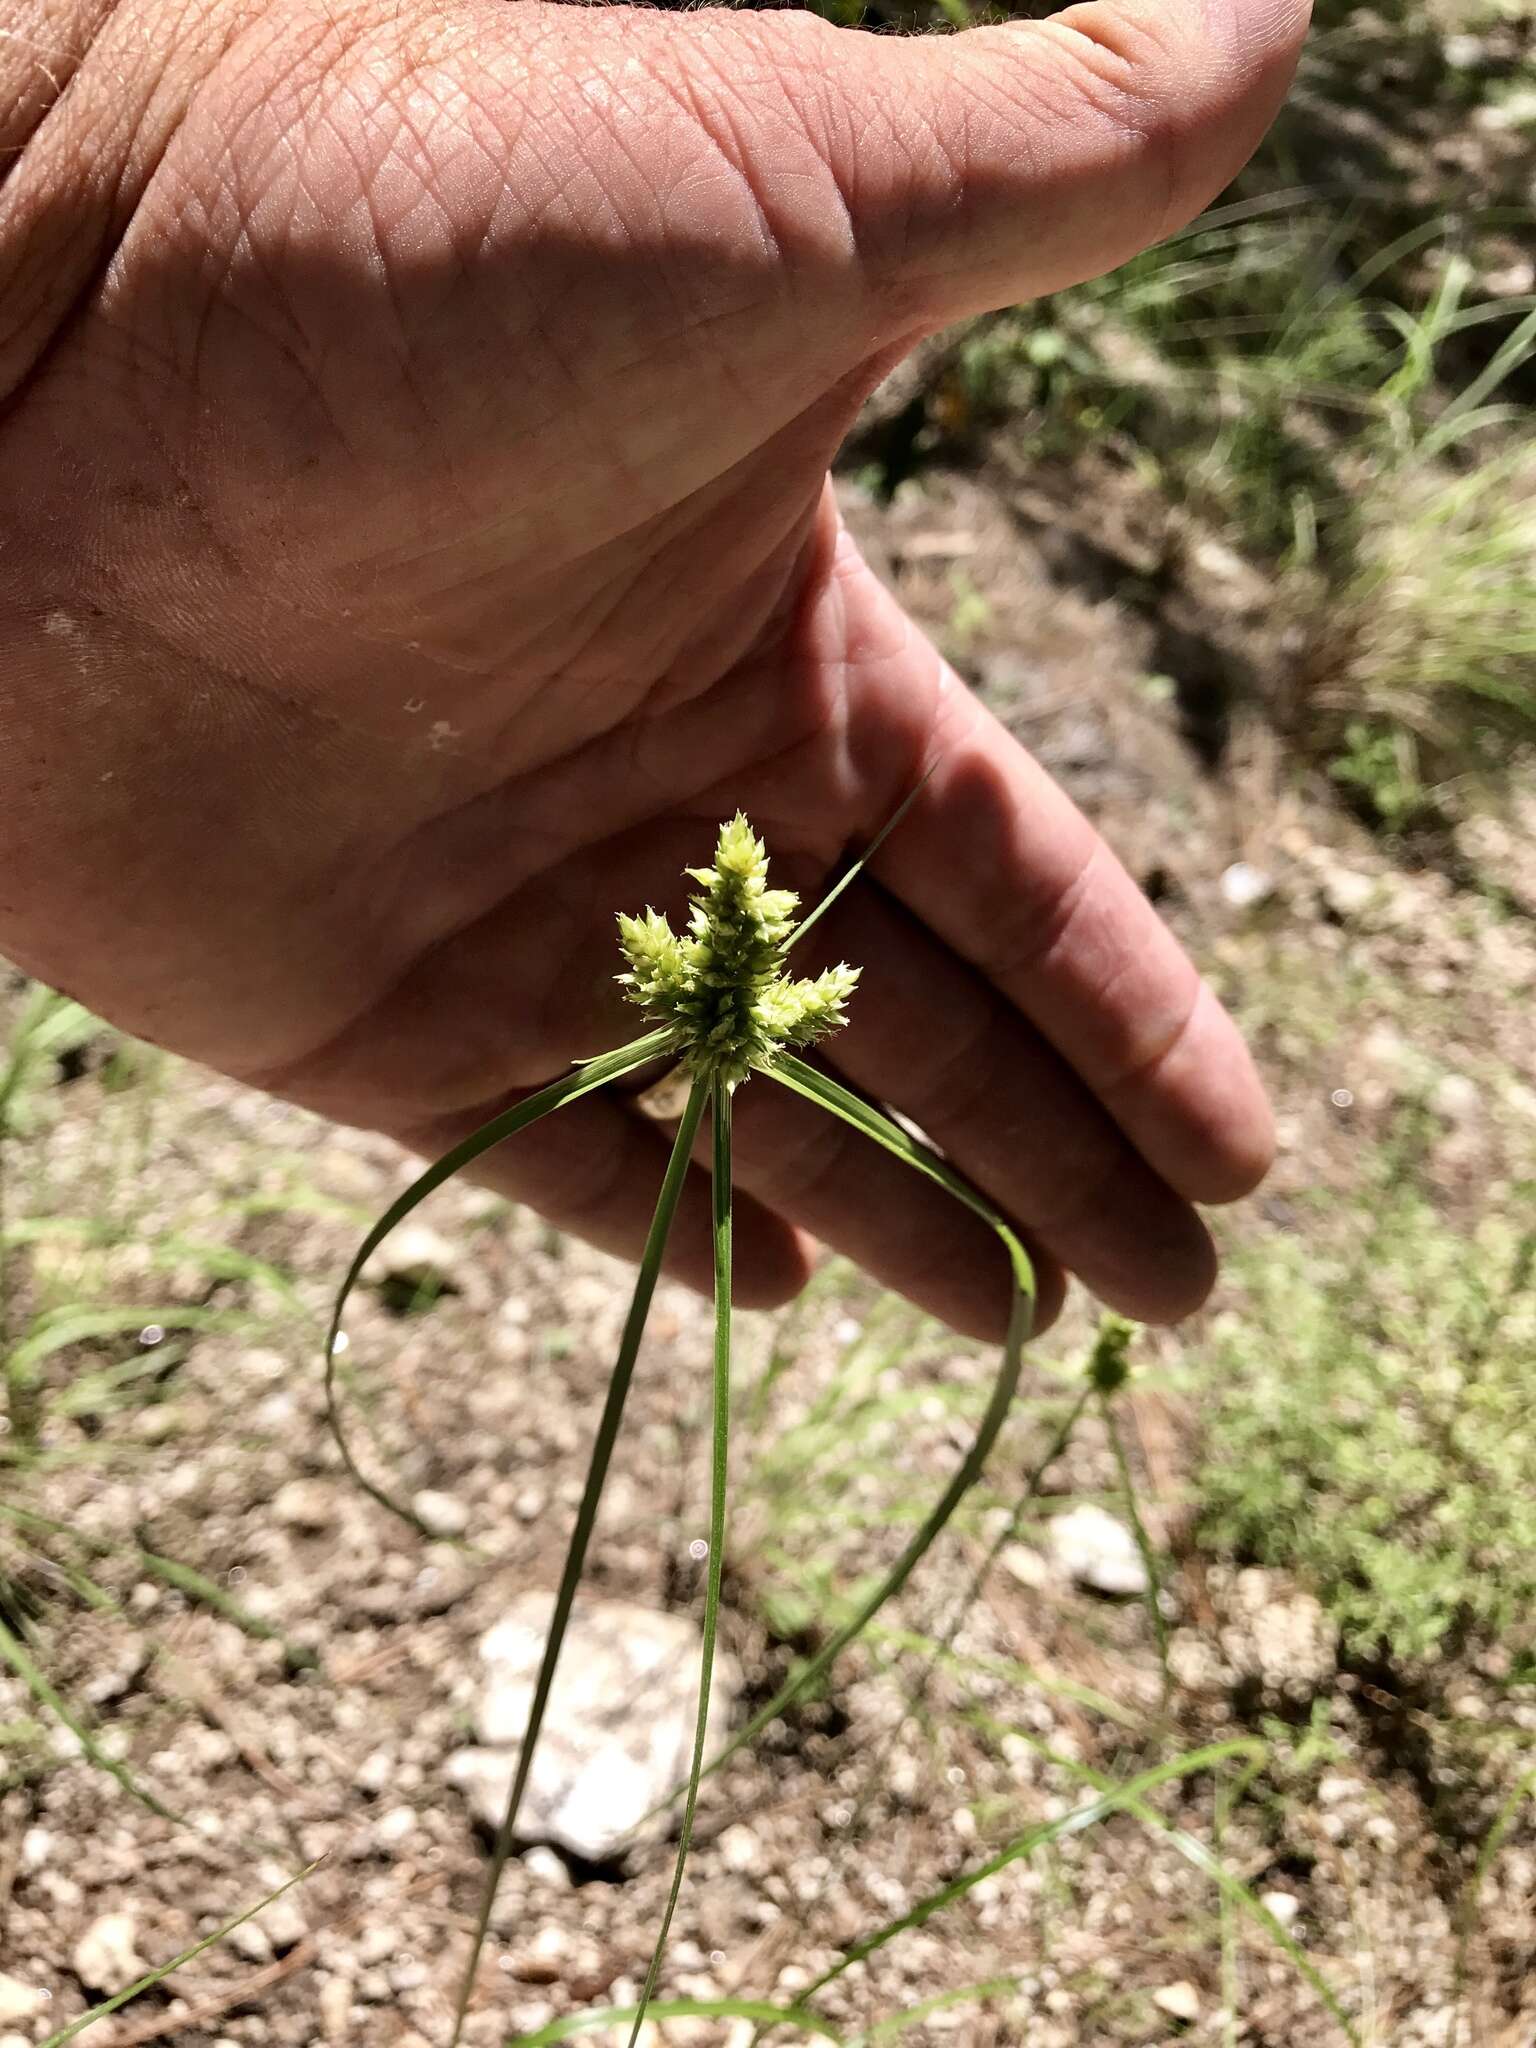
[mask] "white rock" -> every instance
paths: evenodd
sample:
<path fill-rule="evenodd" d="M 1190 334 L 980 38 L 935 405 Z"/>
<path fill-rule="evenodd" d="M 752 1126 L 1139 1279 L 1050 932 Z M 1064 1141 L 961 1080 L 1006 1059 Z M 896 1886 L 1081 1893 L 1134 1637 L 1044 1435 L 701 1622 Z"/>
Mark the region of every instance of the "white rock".
<path fill-rule="evenodd" d="M 249 1920 L 232 1929 L 227 1937 L 230 1948 L 244 1959 L 256 1964 L 271 1962 L 273 1953 L 270 1938 L 256 1920 Z"/>
<path fill-rule="evenodd" d="M 1259 1902 L 1282 1927 L 1289 1928 L 1299 1916 L 1301 1908 L 1299 1899 L 1289 1892 L 1275 1890 L 1260 1894 Z"/>
<path fill-rule="evenodd" d="M 1034 1590 L 1042 1590 L 1051 1583 L 1052 1575 L 1049 1563 L 1040 1553 L 1022 1544 L 1014 1543 L 1005 1547 L 998 1560 L 1003 1569 L 1020 1584 Z"/>
<path fill-rule="evenodd" d="M 1153 2003 L 1161 2011 L 1173 2019 L 1192 2024 L 1200 2018 L 1201 2005 L 1197 1989 L 1187 1981 L 1182 1980 L 1153 1992 Z"/>
<path fill-rule="evenodd" d="M 274 1900 L 256 1916 L 274 1951 L 281 1954 L 297 1946 L 308 1934 L 308 1922 L 303 1910 L 291 1893 Z"/>
<path fill-rule="evenodd" d="M 1428 1098 L 1431 1110 L 1453 1124 L 1463 1125 L 1476 1118 L 1481 1098 L 1476 1084 L 1466 1076 L 1455 1072 L 1447 1072 L 1437 1081 Z"/>
<path fill-rule="evenodd" d="M 81 1937 L 74 1950 L 72 1967 L 88 1991 L 108 1995 L 116 1993 L 146 1974 L 148 1967 L 137 1950 L 137 1923 L 129 1913 L 113 1913 L 99 1917 Z"/>
<path fill-rule="evenodd" d="M 1245 861 L 1239 861 L 1226 868 L 1220 877 L 1219 886 L 1223 900 L 1233 909 L 1244 910 L 1255 907 L 1269 900 L 1274 894 L 1274 880 L 1264 871 Z"/>
<path fill-rule="evenodd" d="M 1330 1806 L 1350 1802 L 1358 1798 L 1366 1789 L 1361 1781 L 1347 1776 L 1330 1774 L 1320 1780 L 1316 1789 L 1316 1797 L 1320 1804 Z"/>
<path fill-rule="evenodd" d="M 1326 870 L 1322 878 L 1321 891 L 1326 907 L 1337 917 L 1345 921 L 1359 916 L 1377 895 L 1379 885 L 1376 877 L 1341 867 L 1333 867 Z"/>
<path fill-rule="evenodd" d="M 394 1846 L 399 1844 L 416 1831 L 418 1820 L 417 1812 L 409 1806 L 396 1806 L 380 1816 L 374 1827 L 375 1838 L 383 1845 Z"/>
<path fill-rule="evenodd" d="M 723 1831 L 716 1842 L 717 1852 L 726 1869 L 741 1874 L 747 1874 L 756 1869 L 762 1861 L 762 1854 L 758 1840 L 752 1829 L 744 1823 L 735 1823 Z"/>
<path fill-rule="evenodd" d="M 1098 1592 L 1121 1598 L 1146 1594 L 1150 1581 L 1132 1532 L 1108 1512 L 1093 1504 L 1083 1504 L 1051 1520 L 1047 1529 L 1051 1553 L 1058 1567 L 1077 1583 Z"/>
<path fill-rule="evenodd" d="M 33 2044 L 28 2037 L 18 2034 L 10 2033 L 0 2037 L 0 2048 L 33 2048 Z"/>
<path fill-rule="evenodd" d="M 554 1890 L 568 1890 L 572 1881 L 568 1864 L 552 1849 L 543 1845 L 535 1845 L 527 1850 L 520 1859 L 522 1867 L 531 1881 Z"/>
<path fill-rule="evenodd" d="M 449 1538 L 462 1537 L 469 1525 L 469 1511 L 462 1502 L 448 1493 L 424 1488 L 413 1496 L 411 1506 L 418 1518 L 434 1536 Z"/>
<path fill-rule="evenodd" d="M 330 1527 L 336 1513 L 336 1492 L 331 1482 L 317 1478 L 296 1478 L 285 1483 L 273 1498 L 270 1509 L 273 1516 L 283 1526 L 315 1534 Z"/>
<path fill-rule="evenodd" d="M 322 2027 L 327 2040 L 333 2042 L 345 2041 L 350 2025 L 353 1999 L 352 1988 L 346 1978 L 334 1975 L 321 1984 L 317 1996 L 317 2004 Z"/>
<path fill-rule="evenodd" d="M 385 1791 L 397 1774 L 398 1764 L 391 1751 L 379 1748 L 366 1756 L 356 1769 L 353 1781 L 358 1788 L 366 1793 L 376 1796 Z"/>
<path fill-rule="evenodd" d="M 700 1653 L 699 1633 L 692 1621 L 623 1602 L 578 1600 L 572 1614 L 518 1824 L 519 1840 L 552 1843 L 588 1861 L 609 1861 L 640 1835 L 642 1821 L 686 1776 L 692 1747 Z M 464 1791 L 477 1818 L 491 1828 L 500 1824 L 526 1722 L 554 1599 L 548 1593 L 528 1593 L 516 1600 L 480 1643 L 486 1674 L 474 1715 L 481 1748 L 456 1752 L 447 1762 L 449 1777 Z M 710 1751 L 720 1747 L 740 1683 L 733 1659 L 717 1656 L 711 1697 Z M 663 1837 L 670 1821 L 663 1814 L 644 1833 Z"/>
<path fill-rule="evenodd" d="M 45 2011 L 49 2003 L 48 1995 L 44 1990 L 0 1971 L 0 2025 L 31 2020 Z"/>
<path fill-rule="evenodd" d="M 24 1871 L 32 1872 L 41 1869 L 48 1861 L 53 1851 L 55 1839 L 50 1831 L 40 1826 L 33 1826 L 24 1831 L 21 1842 L 21 1866 Z"/>
<path fill-rule="evenodd" d="M 392 1232 L 370 1257 L 363 1270 L 362 1278 L 367 1282 L 377 1283 L 389 1279 L 441 1287 L 451 1277 L 459 1259 L 459 1252 L 446 1238 L 428 1226 L 407 1224 Z"/>

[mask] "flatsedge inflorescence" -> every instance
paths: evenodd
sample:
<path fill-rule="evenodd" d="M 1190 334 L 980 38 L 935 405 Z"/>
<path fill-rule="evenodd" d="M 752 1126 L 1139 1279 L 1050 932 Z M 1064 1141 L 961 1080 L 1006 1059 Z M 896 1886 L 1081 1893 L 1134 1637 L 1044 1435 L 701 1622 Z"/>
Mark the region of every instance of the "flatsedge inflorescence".
<path fill-rule="evenodd" d="M 617 977 L 626 994 L 652 1019 L 672 1031 L 676 1050 L 692 1073 L 734 1086 L 754 1070 L 769 1071 L 781 1052 L 804 1048 L 846 1022 L 845 1005 L 859 979 L 859 970 L 843 962 L 814 977 L 792 978 L 785 964 L 799 900 L 794 892 L 767 886 L 768 856 L 743 813 L 720 827 L 713 865 L 685 870 L 702 887 L 692 898 L 688 932 L 679 937 L 665 917 L 649 907 L 641 917 L 618 914 L 620 943 L 629 967 Z"/>

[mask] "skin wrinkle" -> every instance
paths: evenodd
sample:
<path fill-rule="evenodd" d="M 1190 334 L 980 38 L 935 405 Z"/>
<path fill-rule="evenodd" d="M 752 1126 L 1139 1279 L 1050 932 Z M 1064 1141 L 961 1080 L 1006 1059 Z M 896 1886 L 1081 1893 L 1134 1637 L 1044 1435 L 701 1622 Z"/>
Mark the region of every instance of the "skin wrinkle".
<path fill-rule="evenodd" d="M 1123 1071 L 1103 1083 L 1106 1099 L 1155 1077 L 1157 1070 L 1167 1063 L 1184 1045 L 1202 1005 L 1203 985 L 1198 977 L 1194 977 L 1187 1003 L 1174 1024 L 1159 1034 L 1152 1050 L 1128 1063 Z"/>
<path fill-rule="evenodd" d="M 1022 41 L 880 44 L 796 20 L 400 2 L 393 22 L 365 0 L 334 22 L 309 0 L 201 0 L 207 19 L 119 0 L 172 37 L 158 117 L 182 94 L 187 114 L 127 223 L 104 288 L 93 278 L 1 432 L 0 516 L 13 525 L 34 483 L 37 519 L 0 563 L 0 852 L 23 899 L 0 936 L 125 1023 L 148 1008 L 162 1037 L 240 1073 L 265 1068 L 363 1018 L 328 1060 L 305 1055 L 292 1088 L 366 1121 L 419 1131 L 430 1102 L 490 1097 L 553 1072 L 608 1015 L 606 909 L 652 891 L 739 800 L 796 860 L 810 898 L 841 847 L 867 841 L 915 763 L 955 750 L 878 866 L 911 920 L 884 1045 L 909 1048 L 911 1101 L 936 1088 L 954 1106 L 953 1157 L 1026 1209 L 1040 1197 L 999 1152 L 999 1130 L 1046 1131 L 1080 1164 L 1094 1145 L 1077 1082 L 1032 1034 L 1043 1017 L 1066 1048 L 1126 1045 L 1127 1005 L 1164 1017 L 1183 992 L 1170 947 L 1106 858 L 1093 885 L 1103 900 L 1000 1005 L 1006 1103 L 980 1128 L 932 1004 L 931 946 L 985 994 L 966 958 L 1066 876 L 1087 835 L 983 722 L 961 719 L 959 687 L 854 557 L 820 491 L 830 442 L 882 352 L 974 299 L 1013 298 L 1140 235 L 1164 197 L 1145 150 L 1050 81 L 972 93 L 971 67 L 1022 68 Z M 1252 1150 L 1253 1084 L 1208 1012 L 1158 1070 L 1113 1105 L 1167 1171 Z M 782 1201 L 865 1257 L 910 1245 L 908 1280 L 935 1239 L 896 1170 L 872 1182 L 862 1168 Z M 1165 0 L 1192 59 L 1164 100 L 1180 137 L 1235 121 L 1187 0 Z M 1173 1196 L 1163 1247 L 1124 1261 L 1124 1286 L 1177 1306 L 1204 1284 Z M 92 778 L 107 737 L 57 725 L 81 660 L 113 683 L 112 786 Z M 587 1176 L 589 1133 L 498 1165 L 516 1198 Z M 133 55 L 120 24 L 94 61 L 93 145 L 120 119 L 104 85 Z M 642 1192 L 618 1173 L 596 1200 L 611 1244 L 631 1242 Z M 78 644 L 38 635 L 36 601 L 56 584 L 81 625 Z M 968 1278 L 931 1282 L 938 1311 L 986 1321 Z M 1189 177 L 1231 176 L 1220 141 L 1193 150 Z M 780 1280 L 800 1257 L 784 1221 L 772 1237 Z M 1116 1216 L 1142 1199 L 1140 1179 L 1102 1198 Z M 1141 964 L 1106 985 L 1110 941 Z M 65 775 L 39 778 L 39 753 L 58 747 Z"/>
<path fill-rule="evenodd" d="M 166 59 L 146 72 L 143 56 L 156 45 L 140 40 L 137 66 L 124 71 L 114 66 L 119 23 L 130 37 L 136 0 L 120 0 L 57 103 L 48 110 L 29 143 L 33 163 L 43 158 L 43 201 L 76 191 L 94 234 L 75 234 L 63 245 L 37 244 L 37 262 L 53 255 L 63 276 L 51 293 L 38 284 L 27 297 L 27 258 L 35 244 L 23 234 L 19 267 L 7 276 L 4 263 L 11 200 L 20 187 L 14 178 L 0 191 L 0 307 L 21 300 L 23 320 L 8 333 L 0 327 L 0 406 L 13 402 L 64 332 L 92 283 L 109 273 L 131 217 L 196 100 L 214 64 L 223 60 L 247 20 L 254 0 L 231 0 L 202 12 L 195 0 L 167 25 L 166 50 L 176 48 L 178 20 L 205 28 L 216 17 L 223 32 L 188 38 L 191 48 L 177 51 L 179 67 Z M 110 72 L 119 91 L 101 94 L 101 70 Z M 39 197 L 29 189 L 25 201 L 36 208 Z M 109 112 L 104 123 L 99 110 L 103 97 Z"/>

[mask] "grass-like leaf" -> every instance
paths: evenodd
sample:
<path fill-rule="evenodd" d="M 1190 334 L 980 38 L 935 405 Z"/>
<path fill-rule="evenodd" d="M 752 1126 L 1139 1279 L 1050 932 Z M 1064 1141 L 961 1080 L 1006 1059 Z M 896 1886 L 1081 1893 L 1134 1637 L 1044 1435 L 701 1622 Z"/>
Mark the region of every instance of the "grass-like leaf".
<path fill-rule="evenodd" d="M 14 1382 L 25 1381 L 46 1358 L 79 1343 L 133 1333 L 154 1323 L 165 1329 L 234 1330 L 248 1328 L 254 1319 L 250 1312 L 181 1304 L 131 1305 L 101 1308 L 63 1308 L 41 1318 L 29 1334 L 16 1345 L 6 1362 L 7 1375 Z"/>
<path fill-rule="evenodd" d="M 1504 1802 L 1481 1846 L 1473 1869 L 1466 1883 L 1457 1917 L 1457 1947 L 1454 1974 L 1458 2027 L 1454 2040 L 1460 2040 L 1459 2018 L 1465 1995 L 1468 1957 L 1483 1886 L 1522 1806 L 1536 1794 L 1536 1767 L 1520 1778 Z"/>
<path fill-rule="evenodd" d="M 190 1601 L 207 1607 L 254 1639 L 279 1644 L 289 1671 L 320 1668 L 318 1653 L 286 1636 L 283 1632 L 228 1595 L 222 1587 L 193 1568 L 149 1548 L 140 1541 L 138 1556 L 145 1573 L 174 1588 Z"/>
<path fill-rule="evenodd" d="M 732 1333 L 732 1207 L 731 1084 L 717 1078 L 711 1089 L 712 1157 L 712 1228 L 714 1276 L 714 1321 L 709 1548 L 694 1745 L 672 1882 L 629 2038 L 628 2048 L 635 2048 L 659 1975 L 686 1868 L 692 1838 L 708 1730 L 708 1717 L 717 1638 L 725 1542 Z"/>
<path fill-rule="evenodd" d="M 937 1992 L 907 2007 L 886 2015 L 849 2041 L 846 2048 L 876 2048 L 876 2044 L 897 2038 L 905 2031 L 937 2013 L 1010 1993 L 1018 1989 L 1020 1979 L 1013 1976 L 997 1976 Z"/>
<path fill-rule="evenodd" d="M 1015 1398 L 1022 1368 L 1022 1350 L 1032 1325 L 1035 1300 L 1034 1271 L 1024 1246 L 1002 1218 L 944 1162 L 888 1118 L 827 1075 L 786 1054 L 771 1069 L 771 1077 L 829 1110 L 953 1194 L 997 1232 L 1008 1253 L 1013 1284 L 1013 1298 L 1003 1357 L 980 1426 L 958 1470 L 892 1568 L 851 1616 L 751 1719 L 704 1769 L 710 1776 L 814 1684 L 905 1583 L 949 1521 L 959 1503 L 979 1477 Z M 667 1804 L 681 1795 L 681 1786 L 670 1795 Z"/>
<path fill-rule="evenodd" d="M 1162 1589 L 1160 1565 L 1141 1512 L 1130 1465 L 1112 1399 L 1102 1392 L 1098 1398 L 1098 1407 L 1112 1451 L 1132 1532 L 1147 1580 L 1145 1603 L 1151 1623 L 1159 1661 L 1163 1706 L 1167 1705 L 1173 1688 L 1168 1629 L 1162 1609 Z"/>
<path fill-rule="evenodd" d="M 250 1907 L 164 1964 L 157 1967 L 52 2034 L 41 2044 L 41 2048 L 59 2048 L 146 1991 L 155 1988 L 177 1971 L 220 1942 L 295 1886 L 305 1881 L 318 1866 L 318 1862 L 310 1864 Z"/>
<path fill-rule="evenodd" d="M 41 1706 L 51 1712 L 72 1734 L 91 1764 L 113 1778 L 129 1795 L 155 1815 L 175 1825 L 184 1826 L 191 1824 L 144 1788 L 120 1761 L 108 1755 L 37 1665 L 23 1641 L 0 1618 L 0 1657 L 11 1667 Z"/>
<path fill-rule="evenodd" d="M 565 1076 L 494 1117 L 425 1169 L 379 1218 L 365 1236 L 343 1280 L 333 1311 L 326 1340 L 324 1386 L 328 1426 L 349 1475 L 370 1498 L 425 1536 L 433 1535 L 412 1510 L 370 1479 L 357 1462 L 347 1438 L 337 1393 L 337 1342 L 346 1305 L 371 1254 L 426 1197 L 490 1149 L 516 1135 L 551 1112 L 630 1073 L 669 1050 L 673 1035 L 663 1028 L 578 1066 Z"/>
<path fill-rule="evenodd" d="M 818 904 L 795 926 L 786 943 L 786 950 L 801 940 L 826 913 L 868 865 L 884 842 L 900 823 L 935 772 L 939 763 L 935 759 L 888 819 L 865 850 L 826 892 Z"/>
<path fill-rule="evenodd" d="M 797 2005 L 780 2005 L 764 2000 L 724 1997 L 716 1999 L 682 1998 L 655 2002 L 648 2010 L 652 2021 L 689 2018 L 744 2019 L 761 2027 L 796 2026 L 805 2034 L 848 2048 L 853 2047 L 829 2022 Z M 603 2029 L 631 2024 L 642 2011 L 637 2005 L 596 2009 L 560 2018 L 509 2043 L 507 2048 L 553 2048 L 553 2044 Z"/>
<path fill-rule="evenodd" d="M 1115 1813 L 1143 1801 L 1145 1795 L 1167 1783 L 1199 1773 L 1237 1755 L 1250 1754 L 1258 1746 L 1252 1738 L 1237 1738 L 1188 1752 L 1147 1771 L 1069 1813 L 1033 1825 L 982 1864 L 956 1878 L 855 1943 L 806 1989 L 807 2001 L 847 1971 L 911 1929 L 923 1925 L 986 1880 L 1020 1858 L 1088 1828 Z"/>
<path fill-rule="evenodd" d="M 562 1571 L 514 1777 L 483 1890 L 481 1907 L 455 2014 L 451 2048 L 459 2044 L 502 1872 L 508 1859 L 567 1624 L 580 1579 L 662 1261 L 709 1090 L 707 1082 L 694 1081 L 675 1139 L 643 1252 L 620 1345 L 591 1452 L 586 1479 Z"/>

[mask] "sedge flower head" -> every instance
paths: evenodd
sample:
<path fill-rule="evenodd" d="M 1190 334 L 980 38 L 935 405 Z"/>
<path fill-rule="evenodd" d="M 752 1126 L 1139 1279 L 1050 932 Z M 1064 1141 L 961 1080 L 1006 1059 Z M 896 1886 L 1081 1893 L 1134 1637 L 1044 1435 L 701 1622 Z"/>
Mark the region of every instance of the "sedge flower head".
<path fill-rule="evenodd" d="M 628 968 L 617 977 L 626 994 L 655 1021 L 671 1029 L 677 1049 L 691 1071 L 735 1085 L 754 1070 L 769 1070 L 782 1051 L 803 1049 L 846 1022 L 844 1007 L 858 980 L 858 970 L 843 963 L 813 977 L 795 978 L 786 971 L 786 953 L 799 900 L 795 892 L 768 887 L 766 850 L 742 814 L 721 826 L 713 865 L 685 871 L 701 886 L 692 897 L 687 932 L 678 936 L 666 918 L 649 907 L 641 917 L 619 914 L 619 938 Z"/>

